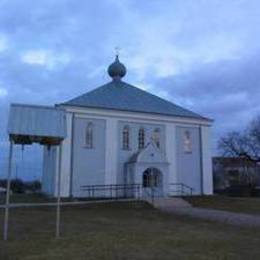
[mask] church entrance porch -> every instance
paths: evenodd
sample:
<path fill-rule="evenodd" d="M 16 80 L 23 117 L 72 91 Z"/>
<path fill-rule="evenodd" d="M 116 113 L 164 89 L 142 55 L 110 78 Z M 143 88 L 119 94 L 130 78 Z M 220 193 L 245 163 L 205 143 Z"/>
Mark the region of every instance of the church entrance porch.
<path fill-rule="evenodd" d="M 167 196 L 168 190 L 169 163 L 168 163 L 164 153 L 151 141 L 145 148 L 139 151 L 131 157 L 129 161 L 126 165 L 126 184 L 139 184 L 141 188 L 141 197 L 147 197 L 152 195 L 159 197 Z"/>

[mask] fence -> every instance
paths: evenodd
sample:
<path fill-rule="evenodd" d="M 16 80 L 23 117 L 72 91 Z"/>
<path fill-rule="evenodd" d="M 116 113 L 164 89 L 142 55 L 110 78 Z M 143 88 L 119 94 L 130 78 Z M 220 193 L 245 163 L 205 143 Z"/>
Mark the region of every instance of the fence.
<path fill-rule="evenodd" d="M 192 196 L 194 189 L 191 187 L 183 183 L 170 183 L 169 194 L 173 196 Z"/>
<path fill-rule="evenodd" d="M 95 199 L 96 198 L 104 198 L 111 199 L 116 198 L 114 199 L 123 198 L 140 198 L 141 194 L 141 185 L 139 184 L 113 184 L 109 185 L 85 185 L 81 186 L 81 191 L 85 192 L 85 196 L 83 197 Z"/>

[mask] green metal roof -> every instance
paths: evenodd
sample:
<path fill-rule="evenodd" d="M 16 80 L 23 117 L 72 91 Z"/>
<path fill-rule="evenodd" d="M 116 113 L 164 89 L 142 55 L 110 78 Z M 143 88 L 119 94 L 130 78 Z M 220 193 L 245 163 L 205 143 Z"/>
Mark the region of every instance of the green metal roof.
<path fill-rule="evenodd" d="M 84 107 L 106 109 L 147 113 L 166 115 L 170 116 L 185 117 L 208 120 L 211 121 L 211 120 L 191 111 L 181 107 L 161 98 L 140 89 L 120 80 L 112 80 L 112 81 L 104 85 L 82 95 L 66 102 L 60 105 L 64 105 Z"/>

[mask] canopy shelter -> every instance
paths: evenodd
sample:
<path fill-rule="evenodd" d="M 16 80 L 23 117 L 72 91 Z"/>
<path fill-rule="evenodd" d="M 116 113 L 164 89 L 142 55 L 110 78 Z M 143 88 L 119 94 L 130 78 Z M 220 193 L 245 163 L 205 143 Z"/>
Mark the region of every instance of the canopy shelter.
<path fill-rule="evenodd" d="M 9 118 L 8 125 L 8 133 L 11 141 L 12 139 L 15 144 L 26 144 L 39 143 L 43 145 L 59 145 L 66 136 L 66 121 L 65 112 L 61 109 L 53 107 L 43 106 L 30 105 L 18 104 L 12 104 L 10 108 Z"/>
<path fill-rule="evenodd" d="M 8 126 L 8 132 L 10 144 L 8 163 L 7 188 L 5 209 L 4 230 L 4 240 L 7 240 L 8 230 L 8 225 L 10 201 L 10 192 L 11 172 L 13 144 L 29 145 L 33 143 L 37 143 L 49 146 L 58 144 L 60 149 L 59 156 L 61 156 L 61 144 L 66 136 L 66 118 L 65 111 L 57 107 L 53 107 L 21 104 L 11 104 L 10 108 Z M 61 158 L 59 158 L 58 188 L 57 203 L 56 230 L 56 237 L 59 237 L 60 213 L 60 164 Z"/>

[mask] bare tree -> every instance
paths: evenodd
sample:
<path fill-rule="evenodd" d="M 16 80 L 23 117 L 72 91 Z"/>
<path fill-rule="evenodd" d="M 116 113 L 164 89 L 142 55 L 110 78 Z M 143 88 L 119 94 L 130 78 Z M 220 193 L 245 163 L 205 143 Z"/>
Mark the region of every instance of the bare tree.
<path fill-rule="evenodd" d="M 251 121 L 244 131 L 238 132 L 231 132 L 220 138 L 218 145 L 219 150 L 222 151 L 223 155 L 228 156 L 240 157 L 245 158 L 251 162 L 260 163 L 260 114 L 255 119 Z"/>

